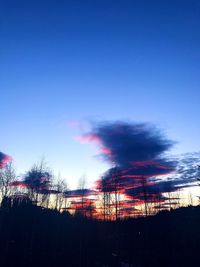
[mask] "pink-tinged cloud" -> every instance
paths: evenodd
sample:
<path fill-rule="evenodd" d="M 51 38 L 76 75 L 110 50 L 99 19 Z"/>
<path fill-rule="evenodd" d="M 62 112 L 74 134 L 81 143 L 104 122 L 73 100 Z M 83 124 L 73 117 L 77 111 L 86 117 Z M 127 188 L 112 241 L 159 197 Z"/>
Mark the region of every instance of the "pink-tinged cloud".
<path fill-rule="evenodd" d="M 0 169 L 4 168 L 4 166 L 5 168 L 7 164 L 12 161 L 12 157 L 1 152 L 0 153 Z"/>
<path fill-rule="evenodd" d="M 104 147 L 103 147 L 99 149 L 99 152 L 105 154 L 109 156 L 112 156 L 112 150 L 108 148 Z"/>
<path fill-rule="evenodd" d="M 26 189 L 27 185 L 25 182 L 21 181 L 15 181 L 13 182 L 12 182 L 8 185 L 12 186 L 21 187 L 25 187 Z"/>
<path fill-rule="evenodd" d="M 99 145 L 101 145 L 101 141 L 99 137 L 97 135 L 93 134 L 83 134 L 85 135 L 76 136 L 75 139 L 76 140 L 83 144 L 89 143 L 93 142 Z"/>
<path fill-rule="evenodd" d="M 152 167 L 160 169 L 168 170 L 169 172 L 174 171 L 174 167 L 170 166 L 165 166 L 160 163 L 161 162 L 155 161 L 151 160 L 153 161 L 138 161 L 132 162 L 132 168 L 136 168 L 134 169 L 141 168 L 147 168 Z"/>

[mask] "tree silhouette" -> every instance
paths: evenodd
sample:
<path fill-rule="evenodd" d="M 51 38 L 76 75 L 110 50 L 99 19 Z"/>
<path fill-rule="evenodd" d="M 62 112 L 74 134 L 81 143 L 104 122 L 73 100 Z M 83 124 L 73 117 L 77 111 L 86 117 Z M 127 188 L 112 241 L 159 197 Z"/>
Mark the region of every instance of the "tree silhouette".
<path fill-rule="evenodd" d="M 67 195 L 67 191 L 68 189 L 66 181 L 59 176 L 56 182 L 54 183 L 53 188 L 54 188 L 56 193 L 55 196 L 55 208 L 56 210 L 61 211 L 62 208 L 66 208 Z"/>
<path fill-rule="evenodd" d="M 16 173 L 12 162 L 10 162 L 2 169 L 0 169 L 0 189 L 1 199 L 3 199 L 3 198 L 11 195 L 12 191 L 12 189 L 10 185 L 16 178 Z"/>
<path fill-rule="evenodd" d="M 42 160 L 40 164 L 35 164 L 28 172 L 25 176 L 24 181 L 27 187 L 29 192 L 28 193 L 31 200 L 37 203 L 38 203 L 39 199 L 39 196 L 41 196 L 40 201 L 43 203 L 49 196 L 50 191 L 49 191 L 51 188 L 52 176 L 53 178 L 51 171 L 49 170 L 44 162 Z"/>

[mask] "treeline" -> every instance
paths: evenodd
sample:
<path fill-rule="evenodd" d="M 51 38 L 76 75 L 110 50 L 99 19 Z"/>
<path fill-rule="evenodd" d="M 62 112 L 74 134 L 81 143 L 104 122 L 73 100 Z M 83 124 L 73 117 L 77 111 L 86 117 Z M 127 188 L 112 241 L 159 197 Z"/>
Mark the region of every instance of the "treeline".
<path fill-rule="evenodd" d="M 30 202 L 14 202 L 9 197 L 5 197 L 2 203 L 0 211 L 0 248 L 1 266 L 24 266 L 28 267 L 43 266 L 83 266 L 87 267 L 102 266 L 164 267 L 195 266 L 199 266 L 200 234 L 200 207 L 190 207 L 177 209 L 177 210 L 161 212 L 155 216 L 143 218 L 132 219 L 113 221 L 101 221 L 84 217 L 79 214 L 73 216 L 68 212 L 61 213 L 55 210 L 39 207 Z"/>
<path fill-rule="evenodd" d="M 154 214 L 162 210 L 169 210 L 181 207 L 181 192 L 178 188 L 174 189 L 167 186 L 167 190 L 165 194 L 160 192 L 160 188 L 156 188 L 155 182 L 148 182 L 145 177 L 130 178 L 136 187 L 131 189 L 131 196 L 127 196 L 124 191 L 121 184 L 127 182 L 127 178 L 122 177 L 121 171 L 115 167 L 104 175 L 98 182 L 94 190 L 86 188 L 86 181 L 84 177 L 80 179 L 76 190 L 70 190 L 67 185 L 66 180 L 55 176 L 50 168 L 43 161 L 38 164 L 36 164 L 22 176 L 18 177 L 12 163 L 8 163 L 4 167 L 0 169 L 0 201 L 6 197 L 12 198 L 12 201 L 20 201 L 24 200 L 29 201 L 40 207 L 49 208 L 60 211 L 68 211 L 73 214 L 78 213 L 84 216 L 105 220 L 114 220 L 123 219 L 131 217 L 146 216 Z M 191 193 L 189 197 L 190 204 L 193 205 L 193 198 Z M 163 191 L 163 183 L 161 188 Z"/>
<path fill-rule="evenodd" d="M 63 196 L 65 191 L 67 191 L 67 185 L 65 180 L 55 176 L 50 168 L 46 164 L 43 160 L 40 163 L 33 165 L 33 167 L 20 177 L 17 174 L 12 162 L 9 163 L 3 168 L 0 169 L 0 197 L 1 201 L 4 197 L 8 197 L 28 199 L 33 202 L 39 206 L 50 207 L 55 209 L 60 210 L 63 205 L 64 200 Z M 50 203 L 50 196 L 54 194 L 54 199 L 53 197 Z"/>

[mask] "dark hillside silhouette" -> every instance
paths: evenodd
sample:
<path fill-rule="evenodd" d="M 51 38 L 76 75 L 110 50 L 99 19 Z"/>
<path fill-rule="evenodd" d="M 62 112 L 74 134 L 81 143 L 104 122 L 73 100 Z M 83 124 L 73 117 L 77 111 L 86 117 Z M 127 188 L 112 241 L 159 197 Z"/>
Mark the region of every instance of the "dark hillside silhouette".
<path fill-rule="evenodd" d="M 156 216 L 150 217 L 109 222 L 110 221 L 99 221 L 83 217 L 79 214 L 73 216 L 66 212 L 60 213 L 55 210 L 42 208 L 32 204 L 28 199 L 21 200 L 5 197 L 2 203 L 0 214 L 0 246 L 1 266 L 24 266 L 28 267 L 43 266 L 122 266 L 122 263 L 127 263 L 124 266 L 157 267 L 198 266 L 200 245 L 200 229 L 199 225 L 200 219 L 200 206 L 194 207 L 180 208 L 176 210 L 159 212 Z"/>

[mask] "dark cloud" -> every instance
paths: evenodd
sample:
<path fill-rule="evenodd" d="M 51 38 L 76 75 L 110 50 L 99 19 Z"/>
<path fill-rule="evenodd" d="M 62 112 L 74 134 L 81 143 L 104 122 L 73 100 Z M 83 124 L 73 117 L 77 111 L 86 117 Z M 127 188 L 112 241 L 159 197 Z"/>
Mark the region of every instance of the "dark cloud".
<path fill-rule="evenodd" d="M 149 124 L 141 123 L 115 122 L 105 123 L 94 126 L 91 132 L 84 135 L 82 139 L 92 142 L 96 142 L 100 149 L 100 156 L 105 160 L 119 169 L 120 174 L 115 175 L 123 183 L 122 178 L 126 179 L 131 178 L 135 179 L 141 177 L 149 178 L 150 177 L 169 174 L 175 170 L 176 161 L 170 160 L 166 157 L 166 153 L 174 144 L 174 142 L 166 138 L 162 132 L 155 126 Z M 110 180 L 109 175 L 114 171 L 112 167 L 105 175 L 105 179 Z"/>
<path fill-rule="evenodd" d="M 85 134 L 82 138 L 82 141 L 95 142 L 99 148 L 100 156 L 112 166 L 102 177 L 97 183 L 97 189 L 103 192 L 117 192 L 125 195 L 135 201 L 136 205 L 145 201 L 150 202 L 166 202 L 168 198 L 163 194 L 174 192 L 180 189 L 192 186 L 196 180 L 198 175 L 198 170 L 197 166 L 200 157 L 199 153 L 194 153 L 182 155 L 178 157 L 169 157 L 168 151 L 172 148 L 175 142 L 170 140 L 155 126 L 143 123 L 120 122 L 103 123 L 95 125 L 90 133 Z"/>
<path fill-rule="evenodd" d="M 101 147 L 100 150 L 104 159 L 113 164 L 113 163 L 121 168 L 126 168 L 132 166 L 136 166 L 137 168 L 138 163 L 145 162 L 157 161 L 157 160 L 161 161 L 163 156 L 174 144 L 174 142 L 166 138 L 157 127 L 149 124 L 141 123 L 114 122 L 113 122 L 109 123 L 103 123 L 98 125 L 94 127 L 91 133 L 84 135 L 89 140 L 94 141 L 98 141 Z"/>
<path fill-rule="evenodd" d="M 187 153 L 176 157 L 176 168 L 175 172 L 166 179 L 156 179 L 158 178 L 149 179 L 150 183 L 145 184 L 145 190 L 146 198 L 150 201 L 156 196 L 159 198 L 163 197 L 163 193 L 169 193 L 186 188 L 191 187 L 197 186 L 197 179 L 200 175 L 200 171 L 198 167 L 200 160 L 200 152 L 194 153 Z M 125 192 L 128 196 L 135 198 L 142 199 L 144 198 L 144 187 L 142 185 L 135 187 L 126 189 Z"/>
<path fill-rule="evenodd" d="M 0 169 L 4 168 L 12 159 L 11 157 L 1 152 L 0 153 Z"/>
<path fill-rule="evenodd" d="M 174 142 L 165 137 L 163 133 L 155 126 L 149 124 L 141 123 L 115 122 L 103 123 L 95 126 L 92 131 L 84 136 L 85 140 L 96 142 L 100 149 L 101 156 L 108 162 L 117 167 L 111 167 L 104 175 L 100 181 L 98 181 L 97 186 L 101 191 L 106 192 L 118 191 L 127 193 L 127 190 L 137 187 L 140 188 L 141 184 L 145 180 L 163 175 L 166 175 L 175 171 L 176 164 L 176 160 L 170 160 L 166 157 L 166 153 L 174 144 Z"/>
<path fill-rule="evenodd" d="M 97 191 L 96 191 L 89 189 L 78 189 L 74 190 L 71 190 L 67 191 L 63 194 L 65 194 L 65 197 L 70 198 L 76 198 L 85 197 L 92 196 L 97 194 Z"/>
<path fill-rule="evenodd" d="M 129 188 L 125 190 L 125 194 L 129 197 L 149 202 L 162 202 L 167 200 L 169 198 L 163 195 L 165 193 L 171 193 L 183 188 L 187 186 L 183 185 L 179 185 L 178 182 L 174 181 L 161 181 L 159 182 L 152 182 L 154 183 L 149 182 L 134 188 Z"/>

